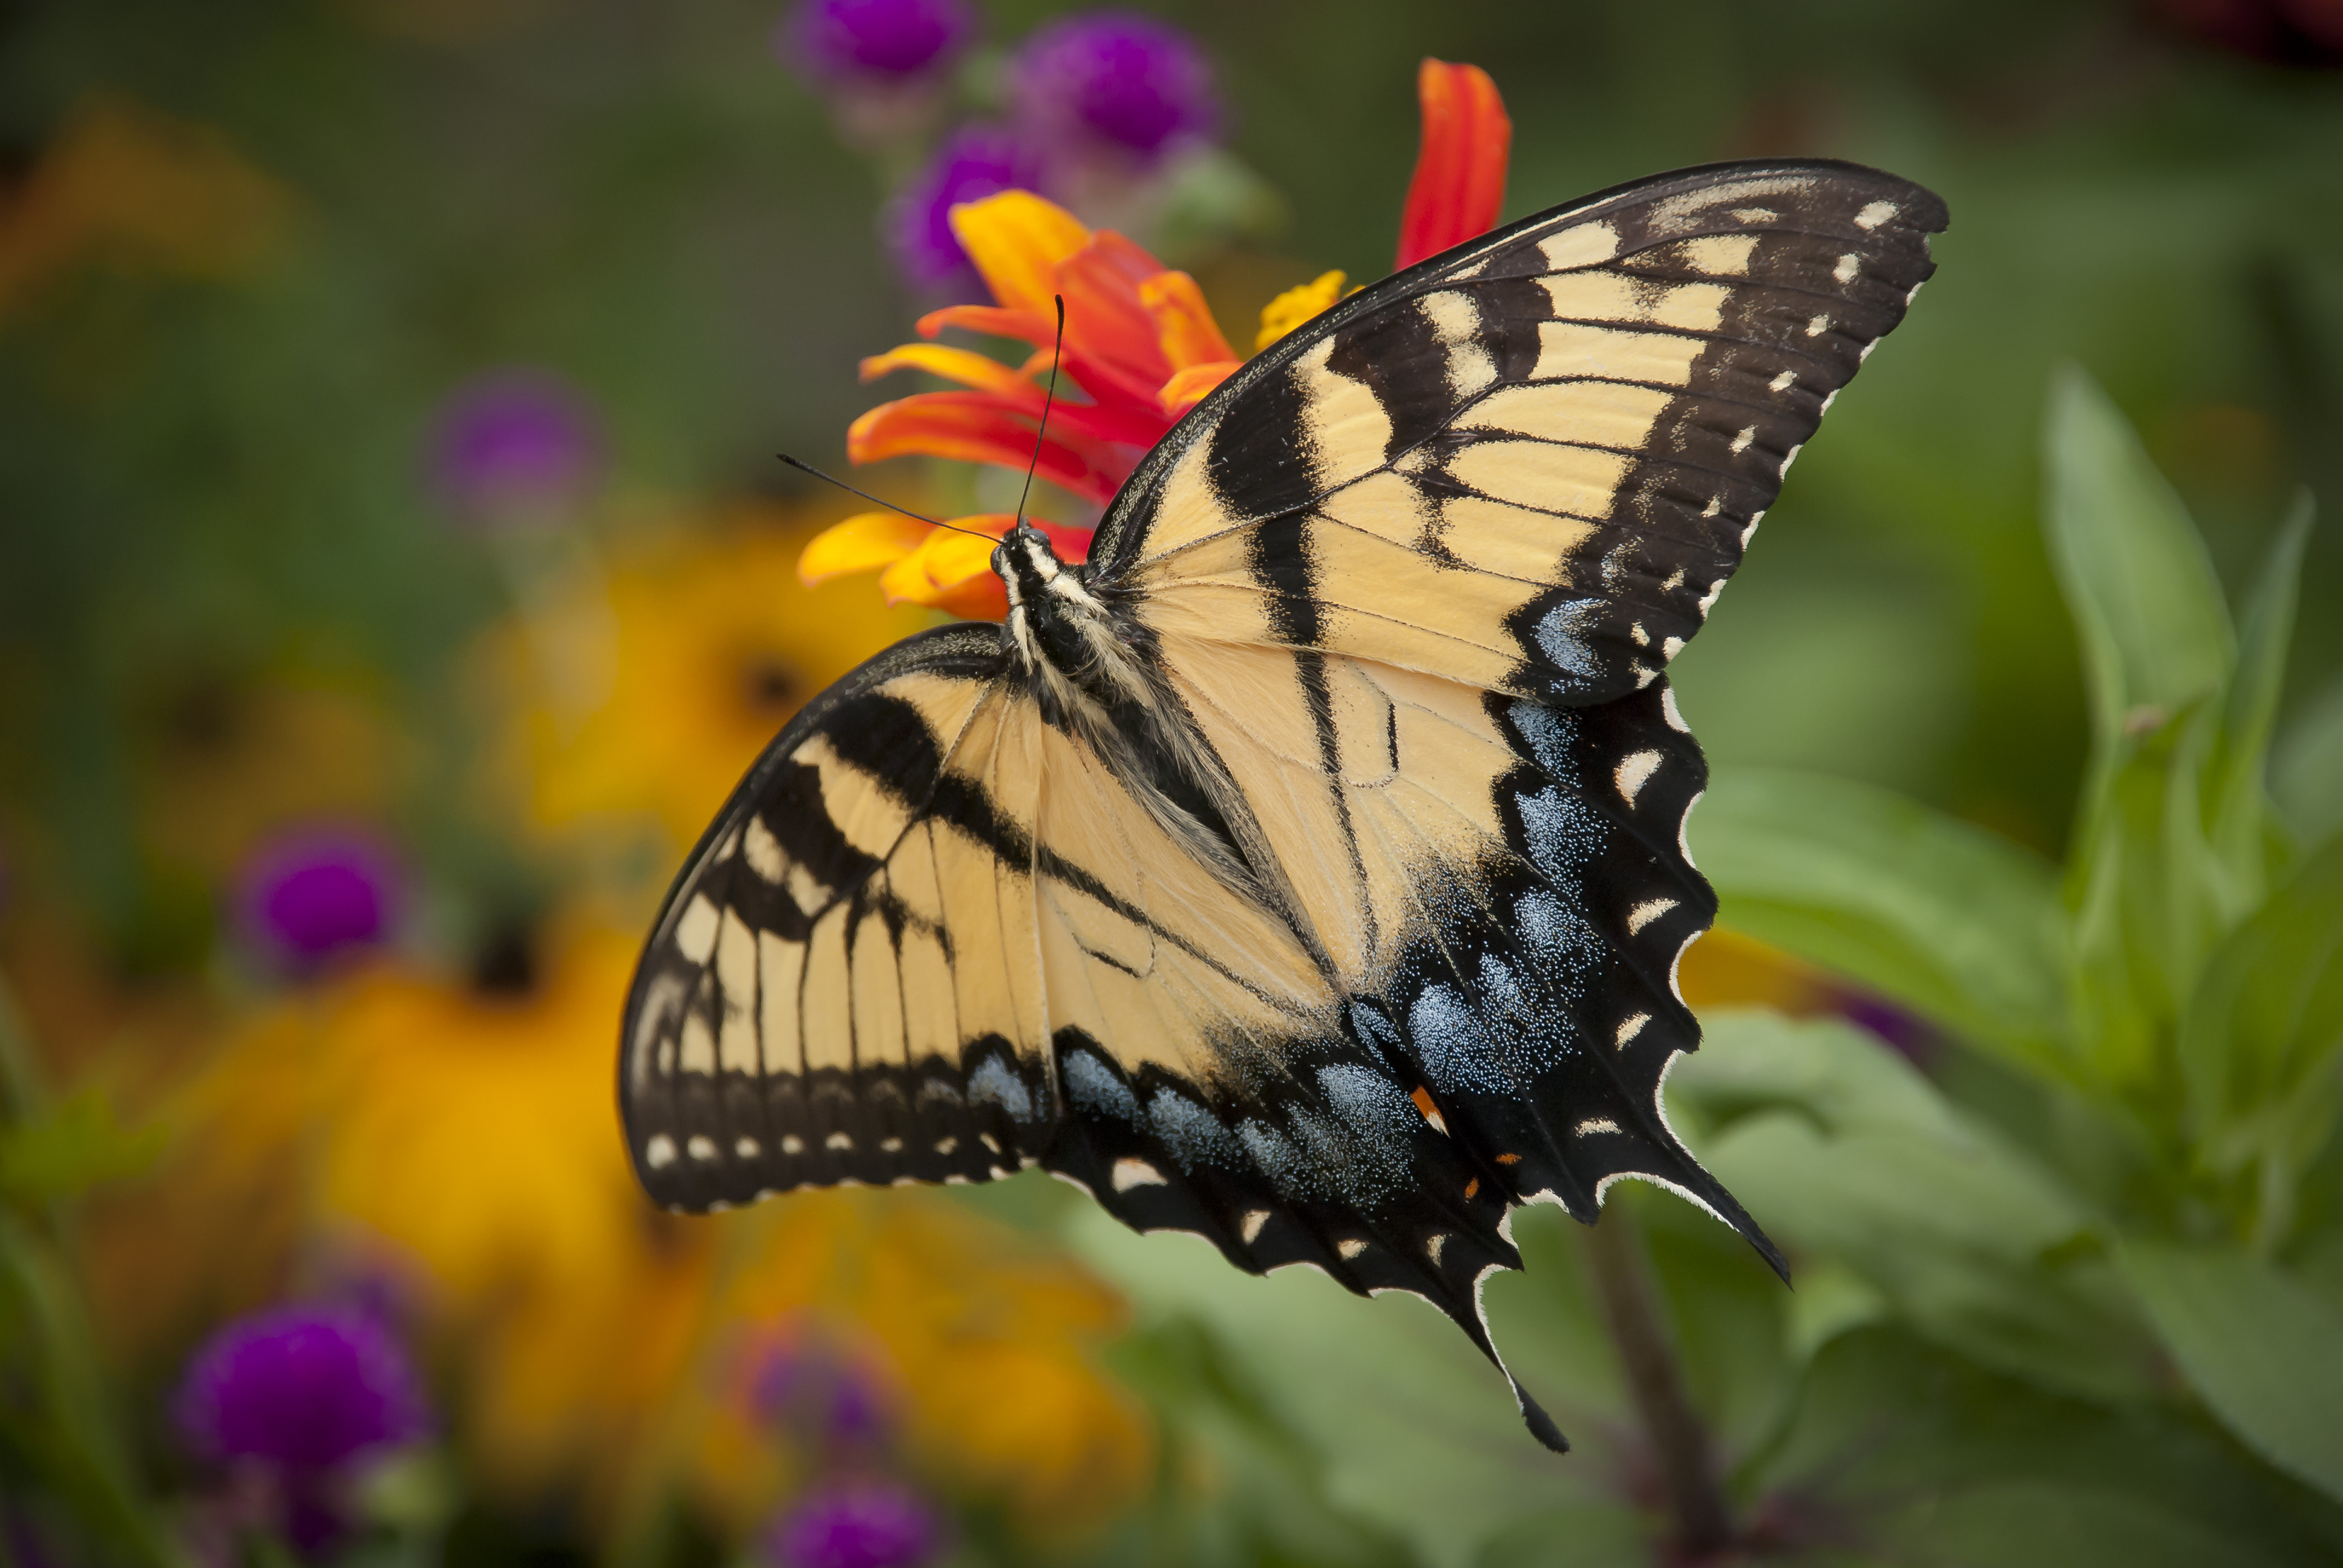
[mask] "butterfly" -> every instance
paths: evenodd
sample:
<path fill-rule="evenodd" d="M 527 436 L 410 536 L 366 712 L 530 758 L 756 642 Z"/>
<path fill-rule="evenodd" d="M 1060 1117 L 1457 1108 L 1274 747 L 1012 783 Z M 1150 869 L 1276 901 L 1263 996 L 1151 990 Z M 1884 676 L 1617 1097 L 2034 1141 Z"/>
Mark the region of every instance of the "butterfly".
<path fill-rule="evenodd" d="M 1087 563 L 1061 561 L 1039 529 L 1021 524 L 991 557 L 1011 604 L 1006 622 L 932 628 L 879 654 L 804 708 L 758 760 L 688 859 L 649 938 L 623 1018 L 618 1097 L 635 1171 L 659 1203 L 709 1211 L 804 1186 L 996 1180 L 1035 1163 L 1077 1183 L 1135 1229 L 1196 1231 L 1243 1271 L 1312 1264 L 1352 1290 L 1424 1295 L 1503 1371 L 1479 1303 L 1487 1276 L 1522 1264 L 1508 1231 L 1514 1207 L 1546 1201 L 1591 1223 L 1610 1183 L 1632 1176 L 1669 1187 L 1739 1231 L 1780 1271 L 1781 1254 L 1669 1129 L 1660 1091 L 1671 1062 L 1700 1040 L 1674 970 L 1718 907 L 1683 838 L 1707 770 L 1667 684 L 1667 663 L 1700 628 L 1819 417 L 1927 278 L 1944 204 L 1915 184 L 1845 163 L 1715 165 L 1643 180 L 1527 218 L 1383 279 L 1272 346 L 1206 397 L 1143 459 L 1104 513 Z M 1508 1372 L 1530 1430 L 1559 1451 L 1562 1433 Z"/>

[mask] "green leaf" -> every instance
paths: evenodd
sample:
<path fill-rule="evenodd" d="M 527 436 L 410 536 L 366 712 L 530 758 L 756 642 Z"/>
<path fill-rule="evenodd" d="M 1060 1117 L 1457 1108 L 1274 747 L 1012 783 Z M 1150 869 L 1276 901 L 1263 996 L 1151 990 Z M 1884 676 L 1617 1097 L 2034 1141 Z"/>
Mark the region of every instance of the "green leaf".
<path fill-rule="evenodd" d="M 2338 677 L 2305 706 L 2281 737 L 2272 760 L 2271 789 L 2288 821 L 2308 844 L 2323 842 L 2343 826 L 2343 677 Z"/>
<path fill-rule="evenodd" d="M 1724 922 L 1798 954 L 2038 1069 L 2063 1070 L 2065 923 L 2052 868 L 2016 845 L 1885 789 L 1791 771 L 1720 770 L 1689 826 L 1690 841 L 1698 863 L 1720 893 Z"/>
<path fill-rule="evenodd" d="M 2146 1402 L 2106 1407 L 2057 1397 L 2032 1382 L 1991 1371 L 1895 1328 L 1860 1328 L 1825 1345 L 1812 1363 L 1781 1440 L 1749 1468 L 1749 1483 L 1842 1523 L 1835 1539 L 1869 1558 L 1919 1568 L 2014 1568 L 2017 1564 L 2106 1562 L 2101 1545 L 2141 1545 L 2140 1563 L 2166 1563 L 2172 1555 L 2143 1543 L 2144 1525 L 2154 1523 L 2190 1548 L 2220 1543 L 2183 1562 L 2250 1564 L 2334 1562 L 2343 1547 L 2343 1529 L 2293 1483 L 2169 1404 Z M 2047 1554 L 2053 1544 L 2074 1544 L 2072 1557 Z M 2072 1507 L 2073 1523 L 2059 1523 L 2060 1508 Z"/>
<path fill-rule="evenodd" d="M 2243 1254 L 2135 1241 L 2121 1247 L 2120 1264 L 2165 1346 L 2213 1413 L 2247 1445 L 2274 1464 L 2338 1500 L 2343 1500 L 2343 1317 L 2278 1270 Z"/>
<path fill-rule="evenodd" d="M 86 1091 L 54 1107 L 39 1121 L 0 1130 L 0 1194 L 21 1203 L 37 1203 L 71 1196 L 98 1184 L 136 1174 L 155 1160 L 168 1139 L 166 1130 L 156 1125 L 128 1131 L 117 1125 L 109 1102 L 96 1091 Z"/>
<path fill-rule="evenodd" d="M 1904 1060 L 1842 1023 L 1794 1023 L 1765 1013 L 1739 1013 L 1711 1020 L 1709 1042 L 1671 1072 L 1670 1108 L 1685 1111 L 1696 1154 L 1765 1226 L 1797 1254 L 1826 1258 L 1857 1274 L 1909 1322 L 1936 1340 L 2042 1384 L 2099 1399 L 2137 1397 L 2149 1362 L 2143 1335 L 2088 1244 L 2094 1216 L 2055 1176 L 1948 1102 Z"/>
<path fill-rule="evenodd" d="M 2296 1189 L 2333 1131 L 2343 1098 L 2337 1063 L 2343 1051 L 2343 839 L 2326 845 L 2213 956 L 2189 1004 L 2179 1033 L 2178 1055 L 2188 1098 L 2189 1128 L 2200 1164 L 2217 1178 L 2251 1177 L 2238 1206 L 2252 1217 L 2243 1233 L 2261 1251 L 2278 1245 L 2291 1227 Z"/>
<path fill-rule="evenodd" d="M 2306 490 L 2283 521 L 2247 611 L 2238 658 L 2226 693 L 2217 749 L 2207 789 L 2207 834 L 2225 871 L 2233 920 L 2262 897 L 2268 857 L 2268 760 L 2298 606 L 2301 568 L 2315 512 L 2313 498 Z"/>
<path fill-rule="evenodd" d="M 2222 687 L 2234 660 L 2234 641 L 2222 590 L 2196 529 L 2173 488 L 2150 462 L 2127 422 L 2087 373 L 2070 364 L 2053 375 L 2046 434 L 2045 528 L 2051 559 L 2077 628 L 2090 692 L 2099 756 L 2109 761 L 2126 730 L 2154 727 L 2142 714 L 2169 714 Z"/>

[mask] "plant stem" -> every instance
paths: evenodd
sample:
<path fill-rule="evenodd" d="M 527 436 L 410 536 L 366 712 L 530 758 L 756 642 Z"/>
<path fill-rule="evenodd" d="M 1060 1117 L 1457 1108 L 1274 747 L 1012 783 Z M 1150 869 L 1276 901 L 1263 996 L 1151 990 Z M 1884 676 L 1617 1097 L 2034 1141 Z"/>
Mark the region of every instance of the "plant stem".
<path fill-rule="evenodd" d="M 1715 1468 L 1707 1430 L 1686 1395 L 1680 1365 L 1654 1286 L 1641 1236 L 1621 1204 L 1605 1207 L 1599 1224 L 1582 1231 L 1584 1252 L 1621 1360 L 1627 1385 L 1658 1469 L 1678 1554 L 1695 1561 L 1727 1547 L 1735 1538 L 1730 1513 Z"/>

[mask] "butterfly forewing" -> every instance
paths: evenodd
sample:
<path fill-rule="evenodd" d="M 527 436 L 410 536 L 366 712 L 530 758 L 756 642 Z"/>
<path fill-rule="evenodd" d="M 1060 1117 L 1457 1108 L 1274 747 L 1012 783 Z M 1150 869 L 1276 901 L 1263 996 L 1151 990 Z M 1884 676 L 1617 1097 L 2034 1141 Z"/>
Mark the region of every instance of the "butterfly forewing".
<path fill-rule="evenodd" d="M 1945 225 L 1942 203 L 1908 182 L 1845 166 L 1739 166 L 1669 176 L 1522 223 L 1379 284 L 1277 346 L 1218 390 L 1146 462 L 1108 515 L 1096 551 L 1105 576 L 1147 593 L 1149 621 L 1172 633 L 1345 652 L 1565 703 L 1597 701 L 1648 683 L 1700 626 L 1821 412 L 1931 272 L 1926 236 Z"/>

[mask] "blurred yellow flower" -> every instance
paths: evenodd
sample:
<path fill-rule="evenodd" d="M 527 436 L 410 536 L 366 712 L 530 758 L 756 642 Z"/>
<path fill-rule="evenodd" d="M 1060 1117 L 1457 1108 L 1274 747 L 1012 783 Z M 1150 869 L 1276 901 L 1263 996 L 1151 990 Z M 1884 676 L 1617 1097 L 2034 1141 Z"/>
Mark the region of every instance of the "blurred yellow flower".
<path fill-rule="evenodd" d="M 85 260 L 117 260 L 202 277 L 236 277 L 265 261 L 285 237 L 293 203 L 283 187 L 245 161 L 216 130 L 176 121 L 126 99 L 104 95 L 87 99 L 72 114 L 0 216 L 0 312 L 45 281 Z"/>
<path fill-rule="evenodd" d="M 1079 1532 L 1136 1501 L 1152 1473 L 1155 1443 L 1142 1410 L 1094 1364 L 1094 1352 L 1125 1321 L 1120 1298 L 1071 1261 L 932 1191 L 896 1191 L 801 1192 L 729 1219 L 742 1230 L 739 1265 L 723 1282 L 714 1310 L 723 1322 L 771 1323 L 807 1320 L 830 1325 L 832 1338 L 866 1344 L 906 1398 L 905 1437 L 916 1468 L 937 1483 L 965 1495 L 998 1501 L 1034 1533 Z M 771 1473 L 739 1462 L 738 1422 L 704 1424 L 698 1470 L 704 1495 L 719 1515 L 742 1522 L 771 1501 L 750 1489 Z"/>
<path fill-rule="evenodd" d="M 796 1474 L 740 1410 L 741 1344 L 793 1319 L 819 1321 L 836 1342 L 864 1346 L 900 1399 L 906 1455 L 936 1485 L 1001 1504 L 1039 1529 L 1079 1528 L 1134 1501 L 1152 1472 L 1152 1435 L 1140 1409 L 1094 1363 L 1095 1352 L 1123 1321 L 1119 1298 L 1070 1260 L 939 1193 L 804 1192 L 719 1219 L 680 1219 L 651 1211 L 628 1169 L 611 1094 L 613 1031 L 638 946 L 632 934 L 587 927 L 552 940 L 532 984 L 501 992 L 447 983 L 393 963 L 342 976 L 256 1019 L 183 1099 L 186 1156 L 165 1178 L 176 1189 L 227 1205 L 169 1204 L 163 1211 L 194 1246 L 234 1231 L 271 1181 L 302 1191 L 297 1223 L 314 1257 L 369 1258 L 412 1281 L 425 1320 L 460 1376 L 456 1427 L 485 1481 L 514 1496 L 574 1484 L 608 1528 L 630 1529 L 669 1484 L 685 1484 L 718 1516 L 745 1530 L 787 1492 Z"/>
<path fill-rule="evenodd" d="M 872 604 L 867 593 L 812 590 L 797 578 L 796 557 L 820 528 L 783 508 L 745 503 L 700 526 L 624 548 L 604 574 L 573 572 L 529 616 L 492 632 L 485 653 L 488 682 L 506 721 L 498 770 L 537 826 L 557 830 L 622 828 L 632 819 L 660 823 L 672 849 L 691 844 L 761 749 L 801 704 L 873 653 L 930 623 L 926 615 Z"/>

